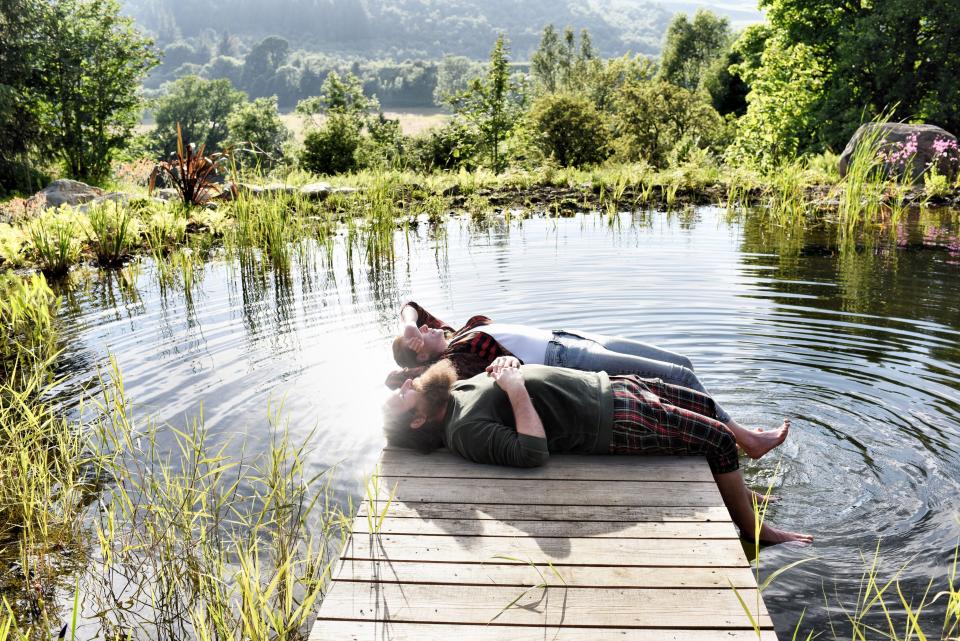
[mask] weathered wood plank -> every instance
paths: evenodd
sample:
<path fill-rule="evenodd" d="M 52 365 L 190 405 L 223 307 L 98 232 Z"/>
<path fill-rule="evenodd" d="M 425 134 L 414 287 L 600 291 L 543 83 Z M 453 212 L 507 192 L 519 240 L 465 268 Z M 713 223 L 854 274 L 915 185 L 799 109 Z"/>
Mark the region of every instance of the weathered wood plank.
<path fill-rule="evenodd" d="M 394 561 L 423 561 L 456 563 L 513 562 L 499 560 L 500 556 L 514 557 L 521 563 L 581 565 L 700 567 L 746 567 L 747 563 L 740 542 L 732 539 L 709 540 L 680 539 L 676 540 L 653 539 L 531 538 L 383 535 L 357 535 L 352 536 L 340 557 L 346 559 L 388 559 Z"/>
<path fill-rule="evenodd" d="M 336 581 L 348 581 L 481 585 L 498 585 L 526 587 L 544 582 L 579 588 L 599 587 L 616 588 L 706 588 L 729 589 L 731 584 L 738 588 L 756 588 L 756 583 L 750 568 L 640 567 L 552 566 L 511 565 L 498 562 L 481 564 L 397 562 L 392 560 L 375 561 L 369 560 L 345 560 L 340 565 Z"/>
<path fill-rule="evenodd" d="M 515 625 L 558 626 L 568 625 L 587 626 L 678 628 L 682 627 L 719 629 L 728 628 L 751 629 L 751 623 L 732 589 L 630 589 L 614 588 L 578 589 L 559 587 L 529 590 L 497 586 L 447 586 L 382 584 L 338 582 L 326 596 L 319 619 L 331 618 L 376 621 L 451 623 L 482 625 L 492 623 Z M 761 603 L 761 611 L 752 613 L 761 628 L 771 628 L 772 624 Z M 756 603 L 756 590 L 745 589 L 739 593 L 748 604 Z"/>
<path fill-rule="evenodd" d="M 574 641 L 778 641 L 772 630 L 761 630 L 760 635 L 752 630 L 729 630 L 645 629 L 563 627 L 551 628 L 490 625 L 469 626 L 436 624 L 415 624 L 387 622 L 341 621 L 320 620 L 316 623 L 310 636 L 310 641 L 451 641 Z"/>
<path fill-rule="evenodd" d="M 571 521 L 448 519 L 442 521 L 387 517 L 381 521 L 359 517 L 354 520 L 353 533 L 366 534 L 372 533 L 389 534 L 478 536 L 590 538 L 661 538 L 665 539 L 702 538 L 716 539 L 720 538 L 737 539 L 739 535 L 731 522 L 613 522 L 595 521 L 589 522 Z"/>
<path fill-rule="evenodd" d="M 534 520 L 625 522 L 629 523 L 651 521 L 731 522 L 728 511 L 723 506 L 606 506 L 578 505 L 550 506 L 517 504 L 464 503 L 407 503 L 394 500 L 388 507 L 384 500 L 374 505 L 373 514 L 380 515 L 386 508 L 389 518 L 454 519 Z M 361 505 L 358 515 L 362 518 L 371 513 L 368 502 Z"/>
<path fill-rule="evenodd" d="M 613 484 L 602 481 L 555 480 L 547 482 L 523 479 L 473 479 L 455 482 L 445 478 L 410 478 L 383 479 L 378 488 L 378 497 L 384 501 L 392 495 L 395 500 L 406 502 L 484 503 L 503 503 L 535 505 L 692 506 L 706 506 L 723 505 L 715 483 L 687 482 L 644 482 L 624 481 Z"/>
<path fill-rule="evenodd" d="M 704 457 L 617 456 L 560 456 L 551 458 L 546 466 L 528 469 L 472 463 L 446 450 L 425 454 L 401 450 L 386 450 L 381 457 L 379 476 L 384 477 L 445 477 L 462 479 L 467 478 L 508 478 L 512 479 L 622 481 L 687 481 L 714 482 Z"/>

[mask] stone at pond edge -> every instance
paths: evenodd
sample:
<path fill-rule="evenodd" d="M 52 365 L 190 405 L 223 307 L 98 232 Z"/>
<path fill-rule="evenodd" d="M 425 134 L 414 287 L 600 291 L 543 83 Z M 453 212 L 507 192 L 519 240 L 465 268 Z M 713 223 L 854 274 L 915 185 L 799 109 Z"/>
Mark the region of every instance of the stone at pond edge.
<path fill-rule="evenodd" d="M 292 186 L 287 185 L 280 183 L 272 183 L 264 185 L 260 185 L 241 183 L 236 183 L 236 187 L 239 192 L 246 192 L 254 196 L 266 196 L 282 194 L 293 194 L 297 190 Z"/>
<path fill-rule="evenodd" d="M 932 163 L 936 162 L 937 171 L 952 181 L 956 178 L 960 169 L 960 154 L 956 146 L 958 142 L 954 135 L 939 127 L 932 125 L 914 125 L 898 123 L 866 123 L 857 130 L 845 148 L 839 160 L 839 171 L 841 178 L 846 176 L 854 153 L 864 136 L 879 129 L 880 152 L 887 156 L 901 151 L 915 134 L 917 150 L 913 156 L 900 162 L 884 161 L 882 166 L 885 175 L 900 180 L 920 180 Z M 940 139 L 953 145 L 952 151 L 938 155 L 933 144 Z"/>
<path fill-rule="evenodd" d="M 310 183 L 300 188 L 300 194 L 305 197 L 312 200 L 324 200 L 329 196 L 333 188 L 329 183 L 323 182 L 316 182 L 314 183 Z"/>
<path fill-rule="evenodd" d="M 28 207 L 36 207 L 44 209 L 54 208 L 63 205 L 74 206 L 92 201 L 105 193 L 102 189 L 88 185 L 82 182 L 68 179 L 58 179 L 33 196 L 27 201 Z"/>

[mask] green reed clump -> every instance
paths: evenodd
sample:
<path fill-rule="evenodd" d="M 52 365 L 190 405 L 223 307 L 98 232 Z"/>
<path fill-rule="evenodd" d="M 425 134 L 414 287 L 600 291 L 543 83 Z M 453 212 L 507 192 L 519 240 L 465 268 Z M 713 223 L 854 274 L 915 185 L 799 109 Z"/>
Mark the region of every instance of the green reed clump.
<path fill-rule="evenodd" d="M 101 204 L 92 206 L 88 211 L 91 234 L 89 240 L 99 263 L 104 266 L 111 266 L 119 264 L 127 257 L 139 237 L 138 225 L 131 210 L 123 204 L 115 202 L 106 202 Z"/>
<path fill-rule="evenodd" d="M 22 277 L 7 273 L 0 273 L 0 381 L 16 385 L 22 377 L 25 385 L 30 384 L 36 374 L 44 372 L 57 347 L 54 325 L 54 315 L 59 302 L 42 275 L 38 274 L 27 277 Z"/>
<path fill-rule="evenodd" d="M 882 128 L 876 127 L 867 131 L 861 139 L 852 156 L 848 166 L 846 175 L 840 183 L 841 189 L 838 210 L 838 219 L 842 232 L 850 232 L 857 224 L 875 220 L 880 212 L 888 180 L 883 167 L 884 162 L 881 153 L 884 142 Z M 888 118 L 882 118 L 874 122 L 881 123 L 886 122 Z"/>
<path fill-rule="evenodd" d="M 273 437 L 268 451 L 249 464 L 229 456 L 225 445 L 213 446 L 200 418 L 186 430 L 134 424 L 119 374 L 114 374 L 115 384 L 104 389 L 97 431 L 104 474 L 113 480 L 103 494 L 93 524 L 97 544 L 94 565 L 81 582 L 85 612 L 90 612 L 105 637 L 223 639 L 262 641 L 302 639 L 329 574 L 331 559 L 326 555 L 330 542 L 338 539 L 348 523 L 330 501 L 328 474 L 310 476 L 306 469 L 307 447 L 292 445 L 278 408 L 268 408 L 268 422 Z M 173 442 L 171 453 L 159 443 L 162 435 Z"/>
<path fill-rule="evenodd" d="M 60 276 L 66 273 L 79 259 L 82 247 L 79 238 L 82 227 L 77 213 L 68 207 L 48 210 L 42 214 L 30 225 L 30 236 L 41 269 L 49 275 Z"/>

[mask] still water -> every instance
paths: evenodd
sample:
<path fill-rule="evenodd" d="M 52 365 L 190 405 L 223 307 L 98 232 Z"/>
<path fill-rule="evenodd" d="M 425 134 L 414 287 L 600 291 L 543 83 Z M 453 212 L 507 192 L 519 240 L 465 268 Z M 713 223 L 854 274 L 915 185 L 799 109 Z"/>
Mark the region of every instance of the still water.
<path fill-rule="evenodd" d="M 370 471 L 382 445 L 378 407 L 386 391 L 381 382 L 392 366 L 389 348 L 400 304 L 410 297 L 453 325 L 481 312 L 502 321 L 626 336 L 689 355 L 706 386 L 743 425 L 774 426 L 787 416 L 794 422 L 788 443 L 761 461 L 742 461 L 749 484 L 762 489 L 774 478 L 780 500 L 769 512 L 774 523 L 816 536 L 813 547 L 779 546 L 762 550 L 760 567 L 765 574 L 798 559 L 814 555 L 817 559 L 783 574 L 765 593 L 777 630 L 788 639 L 805 607 L 802 629 L 826 630 L 855 605 L 863 563 L 880 543 L 883 578 L 913 559 L 903 576 L 904 591 L 919 596 L 933 577 L 935 591 L 943 588 L 960 532 L 960 257 L 955 215 L 929 215 L 842 252 L 819 231 L 765 227 L 758 215 L 729 220 L 725 212 L 706 208 L 679 214 L 623 214 L 614 222 L 602 215 L 501 221 L 480 227 L 465 219 L 453 219 L 439 233 L 424 226 L 396 235 L 396 261 L 371 267 L 361 251 L 347 252 L 341 236 L 330 251 L 309 245 L 294 255 L 290 268 L 278 270 L 253 255 L 241 260 L 215 258 L 197 269 L 190 288 L 163 286 L 150 262 L 92 280 L 70 291 L 64 302 L 66 397 L 92 385 L 111 354 L 116 358 L 137 414 L 181 426 L 202 412 L 207 428 L 237 453 L 258 451 L 267 443 L 267 405 L 281 403 L 295 440 L 317 429 L 310 463 L 316 472 L 336 464 L 339 497 L 360 496 L 360 478 Z M 939 630 L 944 612 L 940 603 L 929 611 L 928 630 Z"/>

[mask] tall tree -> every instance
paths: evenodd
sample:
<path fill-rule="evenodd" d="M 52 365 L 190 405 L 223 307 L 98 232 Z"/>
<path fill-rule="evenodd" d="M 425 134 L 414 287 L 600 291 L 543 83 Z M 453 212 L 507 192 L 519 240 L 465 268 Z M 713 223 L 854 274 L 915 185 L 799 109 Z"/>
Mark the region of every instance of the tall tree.
<path fill-rule="evenodd" d="M 699 89 L 701 79 L 706 69 L 728 49 L 732 36 L 728 21 L 706 10 L 698 10 L 692 22 L 683 14 L 678 14 L 671 23 L 667 31 L 660 67 L 659 77 L 678 86 L 691 90 Z"/>
<path fill-rule="evenodd" d="M 157 101 L 154 113 L 156 125 L 153 135 L 156 146 L 166 154 L 176 149 L 176 127 L 180 125 L 185 142 L 205 145 L 208 151 L 218 150 L 228 134 L 227 120 L 232 111 L 245 101 L 244 93 L 235 89 L 227 79 L 208 80 L 195 76 L 185 76 L 170 84 L 166 94 Z"/>
<path fill-rule="evenodd" d="M 521 115 L 524 101 L 523 88 L 511 78 L 506 38 L 501 34 L 498 38 L 490 56 L 489 66 L 485 78 L 474 80 L 467 91 L 456 97 L 452 102 L 457 114 L 472 124 L 478 132 L 483 146 L 490 155 L 491 165 L 495 172 L 501 171 L 504 165 L 501 151 L 501 147 Z"/>
<path fill-rule="evenodd" d="M 561 53 L 559 37 L 553 24 L 548 24 L 544 29 L 538 49 L 531 58 L 531 71 L 536 88 L 541 91 L 548 93 L 554 92 L 558 89 Z"/>
<path fill-rule="evenodd" d="M 97 180 L 109 174 L 112 153 L 125 146 L 138 119 L 142 103 L 138 90 L 145 75 L 159 61 L 152 42 L 135 30 L 132 19 L 121 15 L 117 0 L 60 0 L 50 4 L 48 18 L 43 24 L 44 39 L 51 48 L 43 64 L 47 122 L 50 149 L 64 161 L 68 174 L 73 177 Z"/>

